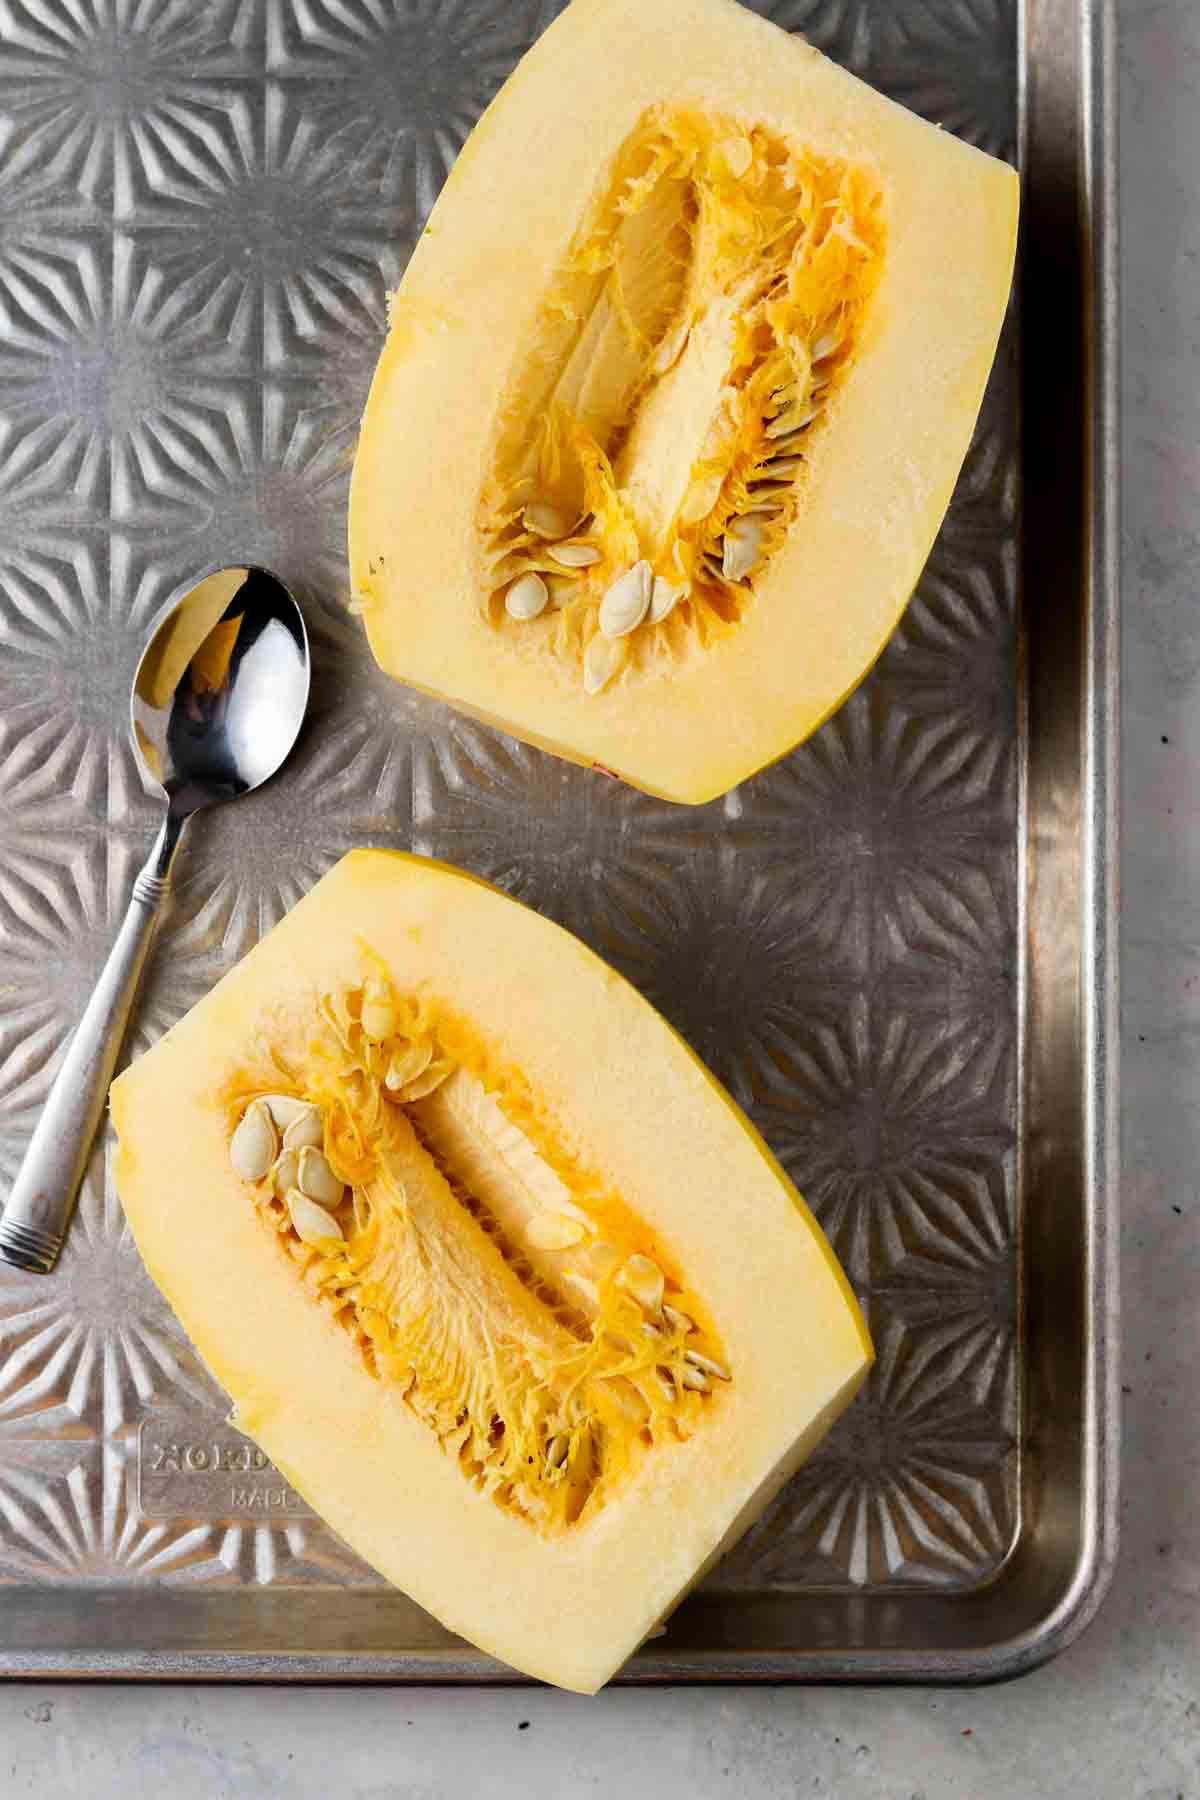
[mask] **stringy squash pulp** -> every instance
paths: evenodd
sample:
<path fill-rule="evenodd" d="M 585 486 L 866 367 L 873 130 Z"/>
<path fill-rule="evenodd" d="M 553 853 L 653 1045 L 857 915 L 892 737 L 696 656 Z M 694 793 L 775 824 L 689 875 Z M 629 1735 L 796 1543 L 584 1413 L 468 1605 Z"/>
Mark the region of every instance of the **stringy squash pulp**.
<path fill-rule="evenodd" d="M 871 1354 L 863 1321 L 822 1235 L 739 1111 L 650 1007 L 572 937 L 482 884 L 440 865 L 379 851 L 348 856 L 223 983 L 113 1086 L 120 1192 L 144 1259 L 236 1408 L 236 1419 L 349 1544 L 450 1627 L 519 1669 L 586 1692 L 598 1688 L 766 1503 L 857 1389 Z"/>
<path fill-rule="evenodd" d="M 383 668 L 564 755 L 599 764 L 673 800 L 705 801 L 789 748 L 824 718 L 873 662 L 908 597 L 939 525 L 971 434 L 1007 300 L 1015 242 L 1017 187 L 1013 171 L 886 101 L 803 44 L 726 0 L 574 0 L 501 91 L 462 153 L 392 305 L 391 329 L 367 408 L 352 487 L 350 544 L 356 603 Z"/>

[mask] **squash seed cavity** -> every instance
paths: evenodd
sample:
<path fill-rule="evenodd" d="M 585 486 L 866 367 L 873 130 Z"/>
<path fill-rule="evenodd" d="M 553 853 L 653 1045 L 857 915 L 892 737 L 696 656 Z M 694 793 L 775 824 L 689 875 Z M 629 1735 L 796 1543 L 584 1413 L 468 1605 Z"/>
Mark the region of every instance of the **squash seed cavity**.
<path fill-rule="evenodd" d="M 431 999 L 399 993 L 381 971 L 326 998 L 301 1046 L 271 1046 L 271 1070 L 287 1069 L 294 1093 L 279 1093 L 241 1071 L 230 1089 L 230 1167 L 310 1294 L 348 1336 L 369 1372 L 426 1424 L 469 1481 L 532 1528 L 548 1536 L 586 1523 L 643 1462 L 700 1431 L 732 1374 L 703 1305 L 666 1249 L 628 1204 L 578 1158 L 520 1073 L 500 1064 L 468 1024 Z"/>
<path fill-rule="evenodd" d="M 661 105 L 646 113 L 618 156 L 608 191 L 585 218 L 516 358 L 480 503 L 480 581 L 484 615 L 510 642 L 553 657 L 592 696 L 714 644 L 741 619 L 772 559 L 802 523 L 808 465 L 823 432 L 833 427 L 837 395 L 851 374 L 887 247 L 882 186 L 871 170 L 802 147 L 762 125 Z"/>

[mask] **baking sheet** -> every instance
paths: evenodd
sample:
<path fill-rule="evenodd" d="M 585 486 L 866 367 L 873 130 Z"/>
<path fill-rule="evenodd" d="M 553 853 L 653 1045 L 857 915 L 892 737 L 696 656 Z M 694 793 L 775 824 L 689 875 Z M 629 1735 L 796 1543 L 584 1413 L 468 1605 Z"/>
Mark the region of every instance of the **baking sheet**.
<path fill-rule="evenodd" d="M 1106 15 L 1064 0 L 802 0 L 758 7 L 930 118 L 1027 168 L 1024 279 L 950 515 L 902 627 L 869 680 L 807 746 L 707 809 L 677 809 L 513 743 L 383 679 L 345 608 L 344 507 L 357 421 L 385 326 L 385 301 L 468 127 L 555 6 L 429 0 L 23 0 L 0 26 L 0 1170 L 10 1181 L 63 1047 L 109 944 L 155 821 L 122 730 L 135 659 L 161 605 L 206 565 L 250 561 L 272 565 L 304 600 L 315 649 L 314 708 L 298 753 L 280 780 L 194 828 L 134 1025 L 133 1049 L 151 1043 L 352 843 L 413 847 L 483 874 L 578 932 L 658 1003 L 748 1109 L 818 1212 L 864 1303 L 880 1355 L 865 1395 L 774 1506 L 627 1672 L 631 1679 L 990 1674 L 1056 1648 L 1097 1605 L 1113 1552 L 1112 1005 L 1112 184 Z M 491 1680 L 505 1672 L 447 1635 L 358 1561 L 223 1421 L 227 1409 L 143 1271 L 120 1213 L 105 1143 L 97 1148 L 61 1265 L 49 1280 L 0 1271 L 0 1671 Z"/>

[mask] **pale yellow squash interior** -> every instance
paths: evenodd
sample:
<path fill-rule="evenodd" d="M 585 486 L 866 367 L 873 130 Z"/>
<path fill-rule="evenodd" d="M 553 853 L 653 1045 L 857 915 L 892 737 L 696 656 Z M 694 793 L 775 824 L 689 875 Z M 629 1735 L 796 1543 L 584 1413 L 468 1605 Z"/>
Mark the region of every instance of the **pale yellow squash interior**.
<path fill-rule="evenodd" d="M 905 604 L 939 526 L 973 428 L 1007 302 L 1015 243 L 1018 188 L 1013 170 L 926 124 L 730 0 L 574 0 L 507 82 L 462 152 L 392 304 L 391 327 L 365 415 L 352 489 L 350 543 L 355 602 L 383 668 L 561 754 L 605 767 L 673 800 L 705 801 L 784 752 L 818 724 L 870 667 Z"/>
<path fill-rule="evenodd" d="M 655 1012 L 574 938 L 481 883 L 439 864 L 379 851 L 347 856 L 229 977 L 113 1086 L 120 1193 L 145 1262 L 235 1406 L 236 1419 L 349 1544 L 451 1628 L 522 1671 L 589 1692 L 606 1680 L 727 1544 L 750 1523 L 857 1389 L 871 1354 L 863 1320 L 820 1230 L 740 1112 Z"/>
<path fill-rule="evenodd" d="M 597 694 L 618 677 L 635 681 L 704 653 L 737 625 L 761 576 L 802 512 L 808 461 L 854 360 L 884 257 L 883 193 L 865 169 L 808 155 L 765 128 L 686 109 L 655 107 L 621 148 L 603 197 L 541 305 L 517 357 L 481 502 L 481 587 L 487 619 L 524 655 L 540 650 L 580 677 L 585 694 Z M 615 635 L 605 631 L 604 595 L 633 568 L 653 585 L 639 622 Z M 512 617 L 511 596 L 534 593 L 545 605 L 534 617 Z"/>

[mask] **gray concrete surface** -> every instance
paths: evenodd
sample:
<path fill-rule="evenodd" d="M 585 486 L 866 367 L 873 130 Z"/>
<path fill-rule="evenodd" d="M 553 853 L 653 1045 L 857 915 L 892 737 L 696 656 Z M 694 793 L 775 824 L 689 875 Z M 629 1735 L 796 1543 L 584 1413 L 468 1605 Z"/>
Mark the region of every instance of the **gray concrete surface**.
<path fill-rule="evenodd" d="M 1122 7 L 1125 354 L 1125 510 L 1124 1131 L 1126 1460 L 1123 1557 L 1113 1596 L 1089 1635 L 1054 1665 L 1005 1688 L 974 1691 L 613 1691 L 592 1702 L 538 1692 L 158 1690 L 10 1686 L 0 1689 L 0 1795 L 108 1800 L 153 1784 L 176 1800 L 261 1796 L 354 1800 L 604 1794 L 659 1800 L 822 1795 L 864 1800 L 1200 1800 L 1200 954 L 1200 210 L 1200 7 L 1195 0 L 1125 0 Z"/>

